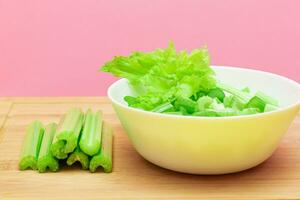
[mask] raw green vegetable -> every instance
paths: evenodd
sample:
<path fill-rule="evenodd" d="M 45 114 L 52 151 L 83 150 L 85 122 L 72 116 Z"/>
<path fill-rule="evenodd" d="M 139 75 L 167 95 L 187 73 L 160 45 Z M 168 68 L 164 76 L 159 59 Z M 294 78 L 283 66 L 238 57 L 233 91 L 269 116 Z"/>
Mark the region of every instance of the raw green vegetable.
<path fill-rule="evenodd" d="M 96 170 L 99 166 L 103 167 L 104 172 L 106 173 L 110 173 L 112 170 L 112 155 L 113 137 L 112 128 L 109 124 L 105 123 L 103 124 L 102 143 L 101 149 L 99 153 L 92 157 L 89 168 L 91 172 L 95 172 Z"/>
<path fill-rule="evenodd" d="M 83 112 L 79 109 L 77 108 L 73 108 L 68 111 L 66 115 L 62 118 L 60 122 L 57 130 L 55 135 L 53 143 L 51 147 L 52 154 L 59 159 L 63 159 L 67 157 L 67 154 L 72 152 L 76 147 L 78 142 L 79 135 L 84 121 L 84 116 Z"/>
<path fill-rule="evenodd" d="M 246 105 L 247 108 L 255 108 L 259 109 L 260 112 L 263 112 L 266 104 L 263 100 L 256 96 L 255 96 L 253 97 L 252 97 Z"/>
<path fill-rule="evenodd" d="M 174 108 L 172 104 L 168 102 L 165 103 L 160 105 L 152 110 L 150 111 L 155 112 L 161 113 L 164 112 L 169 112 L 174 110 Z"/>
<path fill-rule="evenodd" d="M 126 78 L 134 92 L 135 96 L 125 96 L 124 99 L 127 102 L 128 106 L 152 112 L 173 114 L 197 116 L 211 116 L 221 117 L 261 113 L 271 109 L 275 109 L 279 106 L 278 101 L 267 95 L 261 92 L 253 94 L 249 88 L 238 89 L 218 81 L 214 75 L 214 71 L 210 66 L 210 58 L 206 47 L 194 50 L 190 54 L 185 51 L 176 52 L 175 46 L 171 42 L 166 49 L 157 49 L 151 52 L 146 53 L 142 52 L 135 52 L 128 56 L 117 56 L 112 60 L 106 63 L 100 70 L 111 73 L 116 76 Z M 275 107 L 268 106 L 266 110 L 266 105 L 271 105 Z"/>
<path fill-rule="evenodd" d="M 85 170 L 89 168 L 89 159 L 88 155 L 81 151 L 81 150 L 79 146 L 77 146 L 75 150 L 70 154 L 67 160 L 67 165 L 70 166 L 74 164 L 74 163 L 78 161 L 81 165 L 83 170 L 84 169 Z"/>
<path fill-rule="evenodd" d="M 264 110 L 264 112 L 269 112 L 277 109 L 278 107 L 270 104 L 266 104 Z"/>
<path fill-rule="evenodd" d="M 170 102 L 177 97 L 190 97 L 200 91 L 208 91 L 216 87 L 216 82 L 214 78 L 214 71 L 210 68 L 208 51 L 206 47 L 199 49 L 193 50 L 190 54 L 185 51 L 176 52 L 173 43 L 170 43 L 169 47 L 165 49 L 158 49 L 152 52 L 147 53 L 139 52 L 135 52 L 127 57 L 119 56 L 115 57 L 112 61 L 108 62 L 102 67 L 102 71 L 109 72 L 119 77 L 123 77 L 128 79 L 132 87 L 139 96 L 133 98 L 125 97 L 125 101 L 132 107 L 140 108 L 146 110 L 151 110 L 164 103 Z"/>
<path fill-rule="evenodd" d="M 101 141 L 102 121 L 102 115 L 101 111 L 94 113 L 89 109 L 86 113 L 86 115 L 83 130 L 81 134 L 80 143 L 79 141 L 80 148 L 83 152 L 90 156 L 92 156 L 99 152 L 101 145 Z"/>
<path fill-rule="evenodd" d="M 246 104 L 248 102 L 251 97 L 248 93 L 242 91 L 232 87 L 232 86 L 227 85 L 223 83 L 218 83 L 218 87 L 224 91 L 229 93 L 237 98 L 238 98 L 239 101 L 241 101 L 241 103 Z"/>
<path fill-rule="evenodd" d="M 40 148 L 37 164 L 38 171 L 41 172 L 45 172 L 47 169 L 48 168 L 52 171 L 56 171 L 59 169 L 59 165 L 58 161 L 52 154 L 50 149 L 55 133 L 57 126 L 57 124 L 53 123 L 51 123 L 45 127 L 45 129 L 43 137 Z"/>
<path fill-rule="evenodd" d="M 273 106 L 277 107 L 279 104 L 277 100 L 271 97 L 260 91 L 258 91 L 255 96 L 256 96 L 262 100 L 267 104 L 273 105 Z"/>
<path fill-rule="evenodd" d="M 199 110 L 204 110 L 208 108 L 210 108 L 211 104 L 212 106 L 213 100 L 211 97 L 207 96 L 203 96 L 201 97 L 197 100 Z"/>
<path fill-rule="evenodd" d="M 196 112 L 198 109 L 198 104 L 194 101 L 189 98 L 185 97 L 178 97 L 175 102 L 174 104 L 175 108 L 177 108 L 179 111 L 181 107 L 183 109 L 186 111 L 191 114 L 192 113 Z"/>
<path fill-rule="evenodd" d="M 58 140 L 54 135 L 53 143 L 52 141 L 51 149 L 52 155 L 53 155 L 57 158 L 59 159 L 63 159 L 67 158 L 68 154 L 67 153 L 66 154 L 64 150 L 66 142 L 62 140 Z"/>
<path fill-rule="evenodd" d="M 245 108 L 256 108 L 260 111 L 258 112 L 264 112 L 264 111 L 266 104 L 270 104 L 276 106 L 278 106 L 278 101 L 259 91 L 253 96 L 251 96 L 248 92 L 244 92 L 227 85 L 223 83 L 218 83 L 218 87 L 231 94 L 235 97 L 243 104 Z"/>
<path fill-rule="evenodd" d="M 243 109 L 240 113 L 240 115 L 249 115 L 256 114 L 260 112 L 259 109 L 255 108 L 247 108 Z"/>
<path fill-rule="evenodd" d="M 23 142 L 20 159 L 19 165 L 19 169 L 22 170 L 26 170 L 24 169 L 30 168 L 34 170 L 37 169 L 37 161 L 39 154 L 40 147 L 43 136 L 44 130 L 42 123 L 38 121 L 33 121 L 27 128 L 25 137 Z"/>
<path fill-rule="evenodd" d="M 222 102 L 223 102 L 225 95 L 225 93 L 219 88 L 215 88 L 211 90 L 210 90 L 207 95 L 208 96 L 214 98 L 216 98 Z"/>

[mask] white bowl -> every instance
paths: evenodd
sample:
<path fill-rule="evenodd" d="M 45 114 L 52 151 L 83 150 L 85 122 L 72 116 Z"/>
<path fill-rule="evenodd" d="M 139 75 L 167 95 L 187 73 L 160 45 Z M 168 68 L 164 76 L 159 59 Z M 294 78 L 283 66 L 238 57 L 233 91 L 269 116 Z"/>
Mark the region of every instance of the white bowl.
<path fill-rule="evenodd" d="M 255 166 L 266 160 L 274 151 L 277 147 L 282 137 L 287 130 L 293 119 L 300 109 L 300 85 L 296 82 L 281 76 L 266 72 L 241 68 L 214 66 L 217 79 L 227 84 L 240 88 L 248 86 L 252 89 L 260 90 L 268 94 L 280 102 L 280 108 L 275 111 L 253 115 L 225 117 L 204 117 L 182 116 L 155 113 L 129 107 L 123 99 L 127 95 L 134 95 L 126 79 L 122 79 L 117 81 L 110 86 L 108 90 L 108 96 L 111 101 L 116 112 L 133 145 L 139 154 L 149 161 L 159 166 L 176 171 L 195 174 L 223 174 L 241 171 Z"/>

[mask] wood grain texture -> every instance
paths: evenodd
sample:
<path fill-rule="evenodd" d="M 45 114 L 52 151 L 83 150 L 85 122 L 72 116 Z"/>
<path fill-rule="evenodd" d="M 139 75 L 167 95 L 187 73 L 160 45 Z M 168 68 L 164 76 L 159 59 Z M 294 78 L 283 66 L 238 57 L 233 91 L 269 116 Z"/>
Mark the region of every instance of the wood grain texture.
<path fill-rule="evenodd" d="M 296 118 L 278 149 L 270 159 L 257 167 L 240 173 L 218 176 L 199 176 L 178 173 L 160 168 L 146 161 L 136 153 L 128 139 L 107 99 L 102 97 L 78 97 L 36 98 L 3 98 L 1 102 L 12 102 L 11 110 L 4 106 L 0 106 L 0 113 L 8 113 L 1 133 L 3 138 L 0 142 L 0 199 L 23 199 L 27 200 L 40 199 L 141 199 L 267 199 L 300 199 L 300 115 Z M 18 171 L 18 165 L 19 153 L 25 130 L 26 125 L 36 118 L 45 123 L 58 121 L 61 115 L 72 107 L 79 107 L 85 110 L 89 108 L 103 110 L 105 119 L 114 125 L 114 164 L 113 173 L 109 174 L 99 172 L 92 174 L 87 171 L 80 170 L 78 166 L 70 168 L 63 167 L 58 173 L 50 173 L 40 174 L 34 171 Z"/>
<path fill-rule="evenodd" d="M 3 127 L 7 118 L 7 115 L 11 109 L 12 105 L 12 102 L 9 100 L 0 100 L 0 142 L 1 144 L 1 140 L 4 134 L 2 128 L 3 130 Z"/>

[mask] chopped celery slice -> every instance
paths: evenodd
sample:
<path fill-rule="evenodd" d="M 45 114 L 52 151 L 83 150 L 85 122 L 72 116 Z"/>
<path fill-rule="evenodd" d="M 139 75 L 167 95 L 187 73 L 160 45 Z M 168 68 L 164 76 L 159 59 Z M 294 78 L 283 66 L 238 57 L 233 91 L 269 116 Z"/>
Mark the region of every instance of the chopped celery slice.
<path fill-rule="evenodd" d="M 63 159 L 67 158 L 68 154 L 66 153 L 65 153 L 64 149 L 66 142 L 67 141 L 62 140 L 58 140 L 54 135 L 54 137 L 51 147 L 51 151 L 54 156 L 59 159 Z"/>
<path fill-rule="evenodd" d="M 169 110 L 173 108 L 173 105 L 169 102 L 162 104 L 150 111 L 155 112 L 161 113 Z"/>
<path fill-rule="evenodd" d="M 210 97 L 214 98 L 218 98 L 216 99 L 220 100 L 220 102 L 223 102 L 225 95 L 225 94 L 220 88 L 216 88 L 211 90 L 210 90 L 207 95 Z"/>
<path fill-rule="evenodd" d="M 278 109 L 278 107 L 271 104 L 266 104 L 265 109 L 264 107 L 264 112 L 268 112 Z"/>
<path fill-rule="evenodd" d="M 175 108 L 179 109 L 179 111 L 181 107 L 182 108 L 188 113 L 194 113 L 198 108 L 198 107 L 197 103 L 189 98 L 185 97 L 178 97 L 174 104 Z"/>
<path fill-rule="evenodd" d="M 104 172 L 108 173 L 112 171 L 112 155 L 113 137 L 112 128 L 109 124 L 105 123 L 103 125 L 102 140 L 102 144 L 101 149 L 99 153 L 92 157 L 89 168 L 91 172 L 95 172 L 96 170 L 99 166 L 103 167 Z"/>
<path fill-rule="evenodd" d="M 248 94 L 233 87 L 223 83 L 219 83 L 217 84 L 219 88 L 231 94 L 237 98 L 242 102 L 240 103 L 246 104 L 249 100 L 251 98 Z"/>
<path fill-rule="evenodd" d="M 201 116 L 214 117 L 218 116 L 216 112 L 213 110 L 211 109 L 207 110 L 209 109 L 205 110 L 201 110 L 194 113 L 192 114 L 195 116 Z"/>
<path fill-rule="evenodd" d="M 38 121 L 33 121 L 27 128 L 25 137 L 23 142 L 20 159 L 19 166 L 20 170 L 24 170 L 28 168 L 30 168 L 34 170 L 37 168 L 37 161 L 39 154 L 40 147 L 43 136 L 44 130 L 42 123 Z"/>
<path fill-rule="evenodd" d="M 205 92 L 201 91 L 197 92 L 196 96 L 197 94 L 197 99 L 199 99 L 199 98 L 207 95 Z"/>
<path fill-rule="evenodd" d="M 50 149 L 55 133 L 57 126 L 57 124 L 53 123 L 51 123 L 45 127 L 44 135 L 42 140 L 39 154 L 37 163 L 37 167 L 39 172 L 45 172 L 47 169 L 48 168 L 52 171 L 56 171 L 59 169 L 59 165 L 58 161 L 52 154 Z"/>
<path fill-rule="evenodd" d="M 102 115 L 101 111 L 94 113 L 89 109 L 86 114 L 83 130 L 81 134 L 79 145 L 80 145 L 80 149 L 85 153 L 90 156 L 92 156 L 99 152 L 101 145 L 101 141 L 102 121 Z"/>
<path fill-rule="evenodd" d="M 238 111 L 237 113 L 237 110 L 230 108 L 222 108 L 224 109 L 220 109 L 215 111 L 218 117 L 219 115 L 219 117 L 232 116 L 237 115 Z"/>
<path fill-rule="evenodd" d="M 255 96 L 256 96 L 262 100 L 267 104 L 270 104 L 274 106 L 278 106 L 279 104 L 277 100 L 260 91 L 258 91 Z"/>
<path fill-rule="evenodd" d="M 213 103 L 213 99 L 211 97 L 207 96 L 202 96 L 204 97 L 200 97 L 197 101 L 199 109 L 200 110 L 202 110 L 211 107 L 209 106 Z"/>
<path fill-rule="evenodd" d="M 225 107 L 232 107 L 234 102 L 235 101 L 234 96 L 230 95 L 228 95 L 224 97 L 223 103 Z"/>
<path fill-rule="evenodd" d="M 263 100 L 256 96 L 252 97 L 246 105 L 247 108 L 258 108 L 260 112 L 263 112 L 266 104 Z"/>
<path fill-rule="evenodd" d="M 211 108 L 216 111 L 225 109 L 225 107 L 223 103 L 219 103 L 218 101 L 220 101 L 215 98 L 210 106 L 210 108 Z"/>
<path fill-rule="evenodd" d="M 73 108 L 68 111 L 66 115 L 62 118 L 57 129 L 52 146 L 51 145 L 51 150 L 54 156 L 60 159 L 62 159 L 66 158 L 68 153 L 72 152 L 76 147 L 78 142 L 79 135 L 84 121 L 84 115 L 81 109 L 75 108 Z"/>
<path fill-rule="evenodd" d="M 84 152 L 83 153 L 80 149 L 78 145 L 75 150 L 70 154 L 67 160 L 67 165 L 69 166 L 73 165 L 77 161 L 81 163 L 82 169 L 86 170 L 87 169 L 89 168 L 89 159 L 88 154 L 87 156 Z"/>
<path fill-rule="evenodd" d="M 259 109 L 257 108 L 246 108 L 241 111 L 240 112 L 241 115 L 250 115 L 259 113 Z"/>

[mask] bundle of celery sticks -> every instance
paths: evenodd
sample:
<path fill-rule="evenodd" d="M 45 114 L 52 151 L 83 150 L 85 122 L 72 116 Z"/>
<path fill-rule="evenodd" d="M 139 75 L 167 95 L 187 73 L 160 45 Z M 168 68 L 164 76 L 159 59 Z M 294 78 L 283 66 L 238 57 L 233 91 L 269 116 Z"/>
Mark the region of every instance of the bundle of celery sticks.
<path fill-rule="evenodd" d="M 42 172 L 46 172 L 48 169 L 54 172 L 59 170 L 59 160 L 66 160 L 67 165 L 70 166 L 76 162 L 80 162 L 82 169 L 89 170 L 94 173 L 99 166 L 103 167 L 104 172 L 108 173 L 112 171 L 112 153 L 113 135 L 111 126 L 105 122 L 103 122 L 102 113 L 101 111 L 94 113 L 89 109 L 85 114 L 79 108 L 73 108 L 68 111 L 61 119 L 58 126 L 56 123 L 51 123 L 44 127 L 40 121 L 34 121 L 27 127 L 26 134 L 23 142 L 19 167 L 21 171 L 29 168 Z"/>

